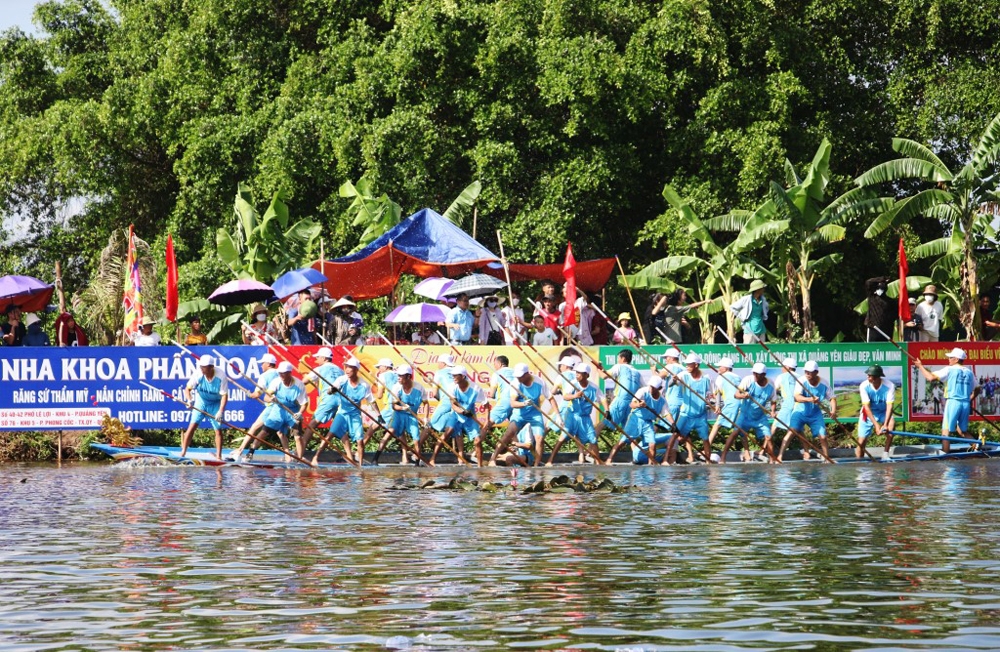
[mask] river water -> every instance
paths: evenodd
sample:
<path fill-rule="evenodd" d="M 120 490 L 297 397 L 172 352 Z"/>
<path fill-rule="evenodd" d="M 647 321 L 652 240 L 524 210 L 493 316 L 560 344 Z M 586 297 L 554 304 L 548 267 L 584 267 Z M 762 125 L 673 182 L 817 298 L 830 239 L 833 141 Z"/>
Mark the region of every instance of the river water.
<path fill-rule="evenodd" d="M 1000 649 L 1000 464 L 992 460 L 955 463 L 696 467 L 585 469 L 583 473 L 637 486 L 635 493 L 545 494 L 389 490 L 433 477 L 444 482 L 457 471 L 390 468 L 336 471 L 184 468 L 124 468 L 106 464 L 0 467 L 0 650 L 312 649 L 521 650 L 805 650 Z M 466 476 L 510 482 L 509 470 L 464 471 Z M 519 486 L 561 471 L 519 472 Z"/>

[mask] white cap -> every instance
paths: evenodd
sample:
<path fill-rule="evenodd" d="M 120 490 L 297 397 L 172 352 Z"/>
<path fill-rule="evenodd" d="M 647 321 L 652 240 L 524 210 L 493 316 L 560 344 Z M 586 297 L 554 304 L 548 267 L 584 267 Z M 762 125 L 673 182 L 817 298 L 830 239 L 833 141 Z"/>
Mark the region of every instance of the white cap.
<path fill-rule="evenodd" d="M 37 315 L 33 313 L 29 313 L 24 317 L 24 322 L 26 327 L 41 321 Z"/>
<path fill-rule="evenodd" d="M 690 353 L 685 359 L 685 364 L 701 364 L 702 360 L 701 356 L 696 353 Z"/>
<path fill-rule="evenodd" d="M 376 363 L 375 367 L 385 367 L 390 369 L 394 367 L 394 363 L 390 359 L 386 358 L 382 358 Z"/>
<path fill-rule="evenodd" d="M 447 366 L 453 366 L 455 361 L 454 362 L 454 357 L 450 354 L 444 354 L 439 356 L 437 362 L 441 363 Z"/>
<path fill-rule="evenodd" d="M 718 364 L 719 367 L 725 367 L 731 369 L 735 366 L 732 359 L 728 357 L 723 357 Z"/>
<path fill-rule="evenodd" d="M 212 355 L 207 355 L 203 355 L 199 358 L 198 365 L 200 367 L 215 367 L 215 360 Z"/>
<path fill-rule="evenodd" d="M 520 378 L 530 373 L 528 365 L 524 363 L 516 363 L 513 369 L 513 374 L 515 378 Z"/>
<path fill-rule="evenodd" d="M 592 373 L 591 365 L 581 362 L 574 366 L 573 370 L 577 373 L 583 373 L 589 375 Z"/>
<path fill-rule="evenodd" d="M 751 371 L 755 374 L 766 374 L 767 369 L 764 363 L 758 363 L 754 364 Z"/>
<path fill-rule="evenodd" d="M 669 357 L 678 359 L 681 357 L 681 353 L 676 347 L 672 347 L 666 351 L 663 355 L 663 357 Z"/>
<path fill-rule="evenodd" d="M 277 365 L 277 360 L 275 356 L 271 353 L 267 353 L 258 358 L 258 363 L 268 363 L 273 365 Z"/>
<path fill-rule="evenodd" d="M 411 366 L 407 364 L 401 364 L 396 370 L 397 374 L 401 376 L 404 375 L 413 375 L 413 370 Z"/>
<path fill-rule="evenodd" d="M 450 371 L 451 375 L 456 376 L 468 376 L 468 373 L 465 367 L 461 365 L 453 367 Z"/>
<path fill-rule="evenodd" d="M 647 382 L 647 385 L 652 388 L 658 388 L 662 387 L 663 381 L 660 376 L 654 374 Z"/>
<path fill-rule="evenodd" d="M 328 347 L 321 347 L 316 353 L 313 357 L 323 357 L 332 360 L 333 356 L 331 349 Z"/>
<path fill-rule="evenodd" d="M 579 357 L 574 355 L 570 355 L 565 357 L 559 361 L 559 365 L 567 366 L 572 368 L 581 363 L 583 361 Z"/>
<path fill-rule="evenodd" d="M 814 360 L 810 360 L 805 363 L 804 367 L 804 371 L 809 372 L 819 372 L 819 365 Z"/>
<path fill-rule="evenodd" d="M 289 373 L 294 371 L 294 367 L 291 362 L 287 361 L 282 361 L 277 368 L 278 373 Z"/>
<path fill-rule="evenodd" d="M 785 358 L 782 362 L 782 366 L 789 369 L 797 369 L 797 363 L 796 359 L 792 358 Z"/>
<path fill-rule="evenodd" d="M 352 357 L 347 359 L 343 363 L 345 367 L 350 366 L 356 369 L 360 369 L 361 366 L 360 361 Z"/>
<path fill-rule="evenodd" d="M 949 352 L 946 357 L 949 358 L 954 358 L 960 360 L 965 360 L 967 356 L 965 351 L 961 349 L 956 347 Z"/>

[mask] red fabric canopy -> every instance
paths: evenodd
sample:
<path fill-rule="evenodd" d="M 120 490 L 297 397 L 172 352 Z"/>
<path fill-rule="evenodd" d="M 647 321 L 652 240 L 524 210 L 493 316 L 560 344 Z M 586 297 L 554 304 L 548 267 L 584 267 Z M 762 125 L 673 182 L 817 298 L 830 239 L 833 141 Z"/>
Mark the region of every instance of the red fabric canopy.
<path fill-rule="evenodd" d="M 614 271 L 616 264 L 616 258 L 609 258 L 586 261 L 576 261 L 576 286 L 592 294 L 598 293 L 607 283 Z M 561 286 L 563 280 L 563 263 L 551 264 L 509 264 L 511 282 L 539 280 L 550 280 Z M 483 271 L 502 280 L 507 280 L 503 268 L 488 267 Z"/>

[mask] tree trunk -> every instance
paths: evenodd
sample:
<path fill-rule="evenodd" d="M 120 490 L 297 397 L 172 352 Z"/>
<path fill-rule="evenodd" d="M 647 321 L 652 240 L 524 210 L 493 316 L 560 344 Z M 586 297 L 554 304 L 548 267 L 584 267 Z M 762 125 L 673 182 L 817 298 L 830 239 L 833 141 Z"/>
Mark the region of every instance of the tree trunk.
<path fill-rule="evenodd" d="M 788 311 L 790 323 L 802 325 L 802 318 L 798 303 L 797 278 L 796 271 L 790 259 L 786 263 L 787 293 L 789 305 L 788 306 Z M 786 334 L 791 336 L 791 330 Z"/>
<path fill-rule="evenodd" d="M 814 334 L 814 324 L 811 313 L 811 279 L 809 275 L 803 273 L 803 277 L 799 279 L 802 303 L 802 335 L 803 341 L 812 341 Z"/>
<path fill-rule="evenodd" d="M 964 229 L 963 258 L 960 270 L 960 293 L 959 320 L 966 331 L 968 340 L 973 341 L 981 339 L 980 321 L 977 317 L 979 305 L 977 262 L 975 256 L 971 232 L 972 227 L 970 218 Z"/>

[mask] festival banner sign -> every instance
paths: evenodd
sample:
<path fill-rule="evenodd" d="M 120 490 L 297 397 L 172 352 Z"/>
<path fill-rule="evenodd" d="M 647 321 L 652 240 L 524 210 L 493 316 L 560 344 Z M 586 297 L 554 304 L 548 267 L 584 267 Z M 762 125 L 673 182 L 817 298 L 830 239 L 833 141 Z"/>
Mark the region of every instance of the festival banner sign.
<path fill-rule="evenodd" d="M 949 365 L 945 354 L 957 346 L 967 352 L 967 357 L 964 364 L 972 369 L 980 385 L 980 393 L 973 406 L 989 418 L 1000 414 L 998 396 L 1000 388 L 1000 343 L 984 342 L 914 342 L 907 345 L 910 354 L 919 358 L 931 372 Z M 930 384 L 908 358 L 907 373 L 910 388 L 909 403 L 909 421 L 941 421 L 946 397 L 945 384 L 938 381 Z M 969 420 L 983 420 L 973 412 Z"/>
<path fill-rule="evenodd" d="M 100 427 L 104 415 L 109 415 L 136 429 L 179 429 L 185 427 L 191 414 L 183 405 L 142 385 L 143 381 L 184 401 L 183 387 L 197 367 L 196 359 L 174 347 L 2 347 L 0 355 L 0 430 L 92 430 Z M 261 371 L 256 361 L 268 350 L 264 347 L 241 346 L 223 347 L 190 347 L 194 355 L 221 353 L 231 381 L 224 420 L 241 427 L 251 425 L 262 409 L 261 405 L 246 395 L 253 387 L 237 371 L 256 381 Z"/>
<path fill-rule="evenodd" d="M 716 367 L 723 356 L 733 360 L 735 373 L 741 377 L 749 375 L 751 366 L 759 361 L 767 366 L 767 376 L 772 383 L 782 371 L 779 361 L 789 357 L 797 360 L 799 377 L 806 360 L 815 360 L 820 368 L 820 376 L 833 389 L 838 405 L 838 420 L 845 422 L 856 422 L 860 411 L 859 385 L 866 379 L 865 371 L 872 363 L 881 365 L 887 379 L 897 387 L 895 413 L 900 416 L 906 414 L 903 354 L 890 343 L 833 343 L 829 344 L 767 344 L 774 357 L 760 345 L 740 345 L 740 349 L 749 359 L 744 359 L 732 345 L 681 345 L 683 356 L 696 351 L 705 360 L 700 368 L 715 382 L 716 373 L 709 368 L 709 364 Z M 616 364 L 619 351 L 632 347 L 600 347 L 600 358 L 606 369 Z M 649 358 L 634 352 L 633 364 L 647 380 L 652 372 Z M 659 359 L 670 346 L 647 346 L 643 350 Z M 605 388 L 609 393 L 615 389 L 613 383 L 606 383 Z"/>

